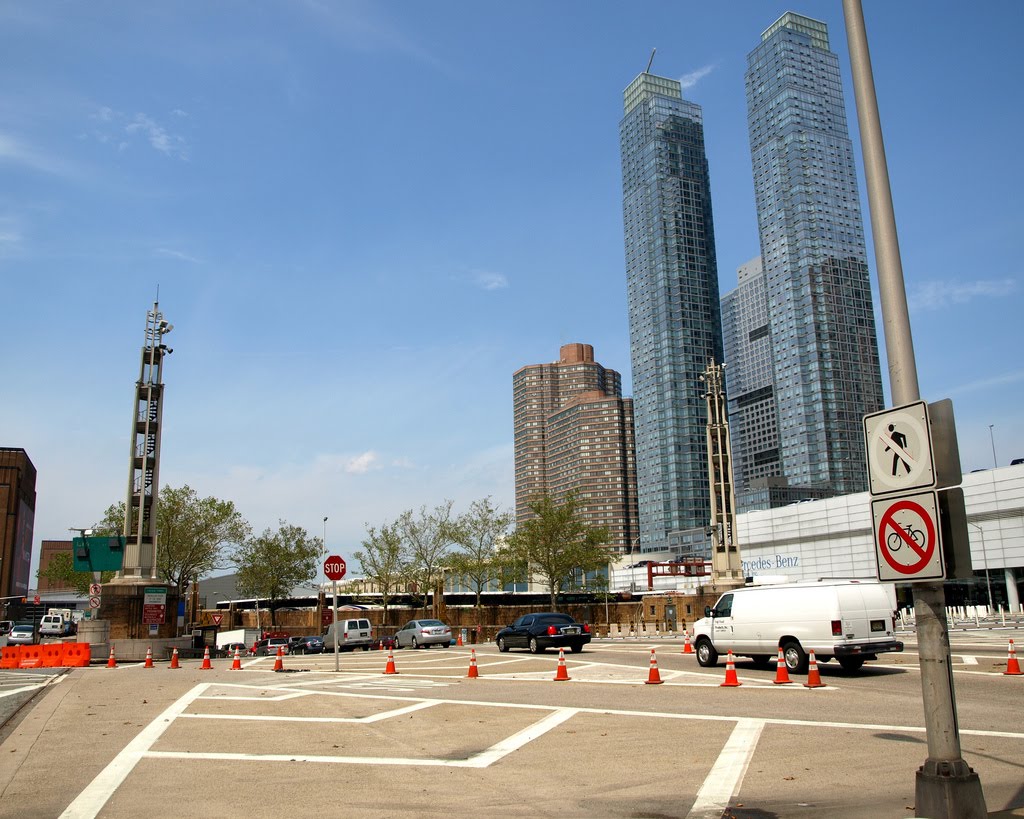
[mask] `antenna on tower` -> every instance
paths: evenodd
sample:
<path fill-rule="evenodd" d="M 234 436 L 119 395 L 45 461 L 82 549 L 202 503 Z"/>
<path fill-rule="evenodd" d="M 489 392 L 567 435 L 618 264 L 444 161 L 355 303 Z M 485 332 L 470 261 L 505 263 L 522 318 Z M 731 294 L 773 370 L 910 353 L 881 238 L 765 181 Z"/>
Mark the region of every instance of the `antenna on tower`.
<path fill-rule="evenodd" d="M 655 56 L 656 50 L 656 46 L 652 51 L 647 67 L 644 73 L 649 73 Z"/>

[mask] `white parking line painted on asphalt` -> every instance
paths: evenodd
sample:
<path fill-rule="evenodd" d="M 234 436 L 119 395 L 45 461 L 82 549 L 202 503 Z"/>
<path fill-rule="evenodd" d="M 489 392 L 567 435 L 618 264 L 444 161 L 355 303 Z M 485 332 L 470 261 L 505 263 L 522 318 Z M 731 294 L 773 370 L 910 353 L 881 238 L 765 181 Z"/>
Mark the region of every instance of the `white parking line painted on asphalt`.
<path fill-rule="evenodd" d="M 962 661 L 966 665 L 978 665 L 978 661 L 976 657 L 971 655 L 959 655 Z"/>
<path fill-rule="evenodd" d="M 764 720 L 748 719 L 739 719 L 735 727 L 711 770 L 705 780 L 688 815 L 688 819 L 716 819 L 721 816 L 733 797 L 739 790 L 760 736 L 765 724 Z"/>
<path fill-rule="evenodd" d="M 372 723 L 382 721 L 439 705 L 440 701 L 427 700 L 404 707 L 362 717 L 346 718 L 324 717 L 298 717 L 262 715 L 185 713 L 179 716 L 184 719 L 233 720 L 244 721 L 267 721 L 309 723 Z"/>
<path fill-rule="evenodd" d="M 143 756 L 154 759 L 177 759 L 258 762 L 302 762 L 336 764 L 413 766 L 468 768 L 486 768 L 561 724 L 575 715 L 577 711 L 572 708 L 557 708 L 537 722 L 480 752 L 463 759 L 387 757 L 355 757 L 287 754 L 246 754 L 158 751 L 146 751 Z"/>
<path fill-rule="evenodd" d="M 206 682 L 196 686 L 170 706 L 147 726 L 109 763 L 62 813 L 60 819 L 94 819 L 131 771 L 164 732 L 184 710 L 210 686 Z"/>

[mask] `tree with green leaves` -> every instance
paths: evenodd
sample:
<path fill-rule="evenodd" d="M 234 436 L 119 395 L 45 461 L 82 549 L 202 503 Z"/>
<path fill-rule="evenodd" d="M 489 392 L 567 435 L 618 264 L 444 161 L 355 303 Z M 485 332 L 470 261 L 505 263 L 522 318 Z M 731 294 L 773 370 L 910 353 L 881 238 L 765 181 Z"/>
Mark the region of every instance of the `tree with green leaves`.
<path fill-rule="evenodd" d="M 243 543 L 251 534 L 251 527 L 231 502 L 212 497 L 200 498 L 195 490 L 185 485 L 180 488 L 165 487 L 159 494 L 157 504 L 157 569 L 160 579 L 176 586 L 179 594 L 183 594 L 190 582 L 228 565 L 229 547 Z M 125 514 L 125 502 L 110 506 L 106 511 L 103 520 L 94 527 L 96 533 L 111 534 L 123 534 Z"/>
<path fill-rule="evenodd" d="M 355 559 L 359 561 L 363 573 L 367 579 L 374 583 L 382 596 L 385 622 L 390 598 L 398 591 L 406 575 L 406 571 L 402 537 L 396 524 L 383 524 L 379 530 L 368 525 L 367 538 L 362 541 L 362 549 L 354 553 Z"/>
<path fill-rule="evenodd" d="M 72 588 L 80 595 L 84 596 L 88 595 L 90 586 L 94 581 L 92 572 L 86 571 L 75 571 L 73 565 L 73 558 L 70 552 L 59 552 L 52 556 L 46 569 L 36 573 L 39 580 L 48 580 L 52 587 L 61 588 Z M 101 573 L 100 582 L 103 583 L 107 582 L 114 576 L 114 572 L 107 571 Z"/>
<path fill-rule="evenodd" d="M 529 566 L 531 572 L 540 576 L 549 589 L 552 609 L 556 606 L 557 595 L 573 578 L 578 571 L 585 574 L 607 566 L 608 554 L 602 546 L 608 542 L 607 529 L 587 526 L 577 515 L 578 503 L 575 494 L 570 493 L 561 504 L 546 494 L 540 495 L 529 504 L 533 517 L 520 524 L 509 540 L 509 553 L 516 560 Z"/>
<path fill-rule="evenodd" d="M 247 539 L 234 553 L 238 571 L 237 585 L 240 592 L 260 600 L 269 600 L 272 623 L 276 622 L 275 604 L 278 600 L 290 596 L 292 589 L 297 585 L 311 582 L 316 578 L 323 546 L 321 538 L 310 536 L 306 530 L 281 520 L 277 532 L 267 528 L 261 535 Z"/>
<path fill-rule="evenodd" d="M 451 533 L 451 510 L 453 502 L 449 499 L 430 512 L 424 505 L 417 516 L 410 510 L 403 512 L 395 523 L 396 530 L 402 538 L 406 578 L 415 584 L 419 594 L 424 595 L 434 590 L 437 583 L 442 579 L 447 557 L 452 548 Z"/>
<path fill-rule="evenodd" d="M 489 497 L 472 503 L 468 511 L 450 524 L 450 538 L 457 548 L 449 555 L 447 563 L 453 574 L 463 579 L 475 592 L 477 608 L 481 606 L 481 592 L 493 581 L 502 579 L 507 567 L 503 564 L 498 546 L 514 520 L 513 512 L 502 512 L 492 505 Z"/>

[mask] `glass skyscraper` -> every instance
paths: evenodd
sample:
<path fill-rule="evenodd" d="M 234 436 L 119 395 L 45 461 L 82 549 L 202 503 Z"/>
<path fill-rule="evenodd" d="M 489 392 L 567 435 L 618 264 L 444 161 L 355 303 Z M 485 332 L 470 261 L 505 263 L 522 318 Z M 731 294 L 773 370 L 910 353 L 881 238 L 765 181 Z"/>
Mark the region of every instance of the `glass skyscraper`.
<path fill-rule="evenodd" d="M 706 409 L 700 377 L 710 360 L 722 361 L 719 297 L 708 165 L 705 152 L 701 107 L 682 98 L 680 82 L 643 72 L 624 91 L 624 116 L 620 124 L 625 245 L 634 407 L 641 551 L 676 549 L 698 530 L 701 543 L 711 514 L 706 445 Z"/>
<path fill-rule="evenodd" d="M 883 393 L 863 225 L 860 210 L 853 150 L 848 130 L 837 55 L 830 51 L 826 24 L 788 11 L 763 33 L 761 44 L 749 54 L 746 81 L 749 132 L 762 260 L 767 337 L 770 341 L 779 472 L 789 485 L 813 487 L 841 494 L 867 490 L 861 416 L 883 408 Z M 742 383 L 757 391 L 768 386 L 766 379 L 733 377 L 743 361 L 727 362 L 731 404 L 743 403 Z M 756 437 L 739 430 L 734 439 L 746 441 Z"/>

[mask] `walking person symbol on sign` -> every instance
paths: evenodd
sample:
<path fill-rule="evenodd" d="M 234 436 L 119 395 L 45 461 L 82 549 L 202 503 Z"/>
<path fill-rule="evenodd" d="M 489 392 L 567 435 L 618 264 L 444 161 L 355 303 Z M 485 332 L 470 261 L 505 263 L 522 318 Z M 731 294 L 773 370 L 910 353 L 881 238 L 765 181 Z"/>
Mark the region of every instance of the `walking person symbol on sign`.
<path fill-rule="evenodd" d="M 889 437 L 892 443 L 888 446 L 886 446 L 884 451 L 893 451 L 891 476 L 896 477 L 899 466 L 902 462 L 903 467 L 908 475 L 911 473 L 911 465 L 908 459 L 907 446 L 907 436 L 903 432 L 896 430 L 895 425 L 891 423 L 888 425 Z"/>

